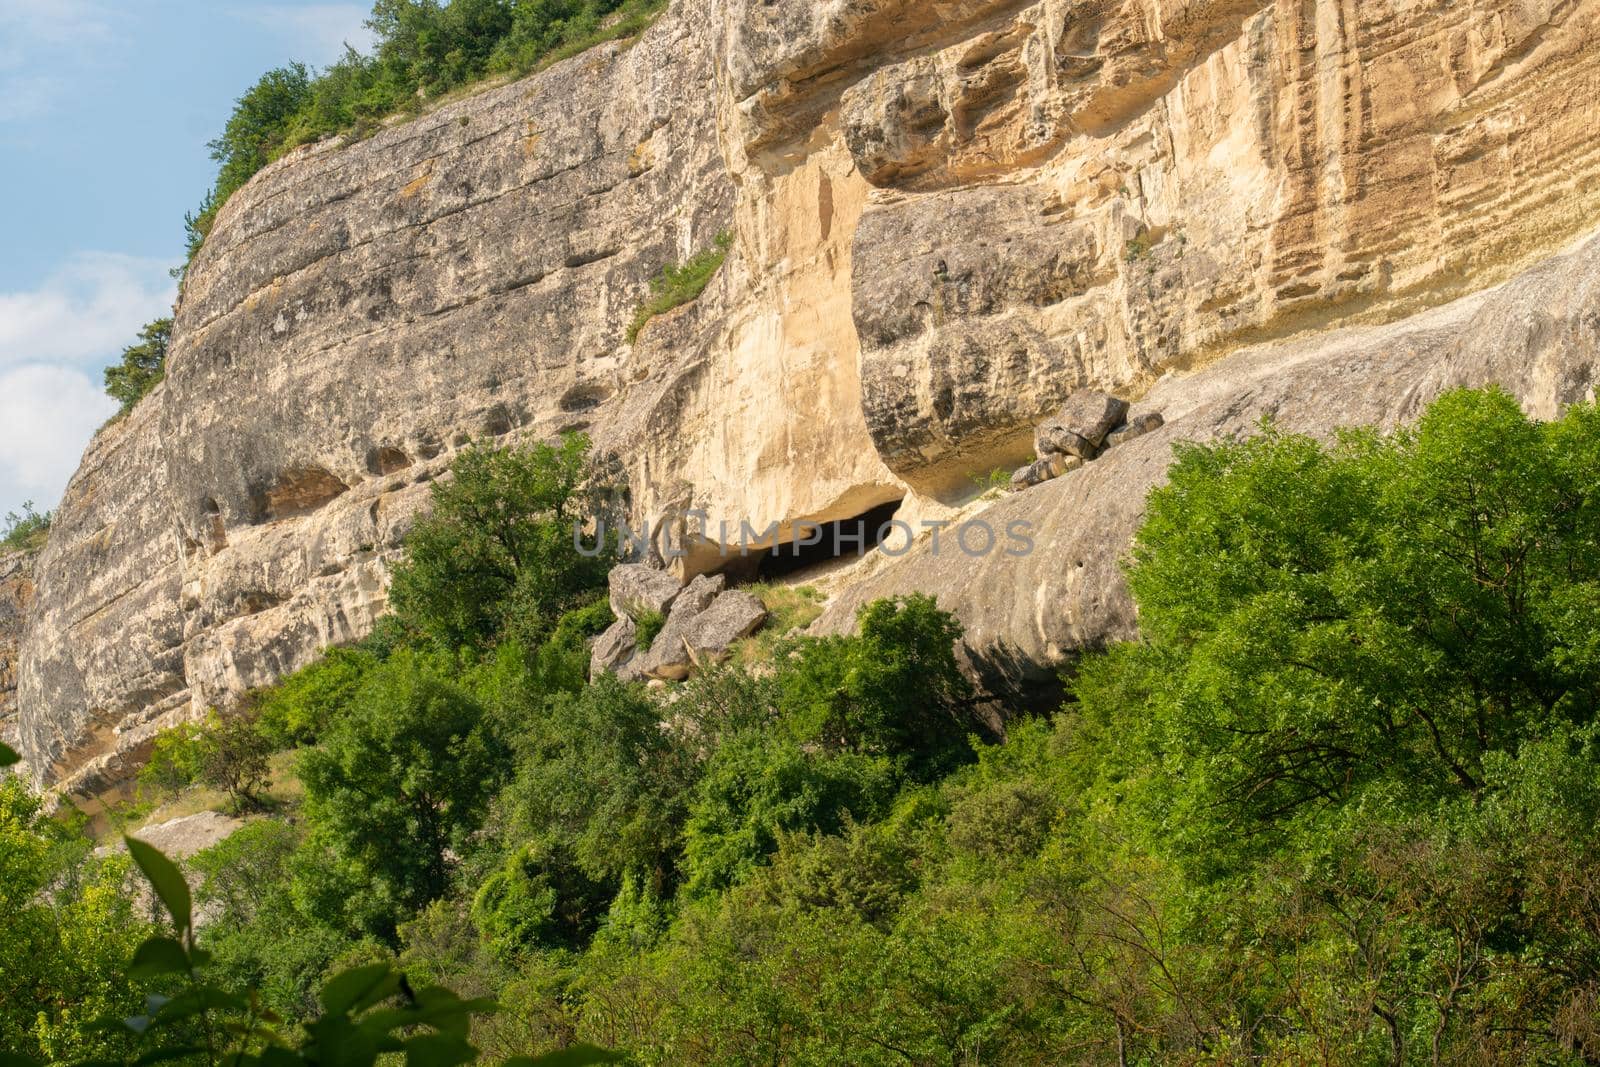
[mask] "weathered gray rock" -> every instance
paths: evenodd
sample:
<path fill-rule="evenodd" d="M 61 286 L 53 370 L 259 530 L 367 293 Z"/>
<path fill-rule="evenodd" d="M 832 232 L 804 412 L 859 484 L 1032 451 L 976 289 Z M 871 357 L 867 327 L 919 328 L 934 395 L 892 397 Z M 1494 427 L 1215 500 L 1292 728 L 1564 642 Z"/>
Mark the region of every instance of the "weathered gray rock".
<path fill-rule="evenodd" d="M 595 639 L 591 647 L 590 678 L 594 678 L 603 673 L 611 673 L 626 680 L 634 673 L 631 669 L 637 653 L 637 626 L 633 619 L 624 614 L 619 616 L 612 626 Z"/>
<path fill-rule="evenodd" d="M 1106 437 L 1105 448 L 1108 449 L 1143 436 L 1164 426 L 1164 416 L 1158 412 L 1146 412 L 1129 419 L 1124 425 L 1113 431 Z"/>
<path fill-rule="evenodd" d="M 1073 456 L 1085 461 L 1091 461 L 1099 455 L 1099 448 L 1093 441 L 1057 422 L 1049 421 L 1039 427 L 1035 435 L 1035 451 L 1041 458 L 1053 454 L 1063 454 Z"/>
<path fill-rule="evenodd" d="M 1081 448 L 1086 444 L 1090 450 L 1097 449 L 1112 430 L 1123 422 L 1129 409 L 1128 403 L 1110 395 L 1092 390 L 1081 390 L 1072 394 L 1060 411 L 1040 425 L 1036 434 L 1036 447 L 1041 456 L 1051 452 L 1062 452 L 1088 459 L 1095 458 L 1091 451 L 1088 455 Z"/>
<path fill-rule="evenodd" d="M 726 588 L 726 576 L 721 574 L 715 575 L 700 575 L 691 580 L 672 605 L 672 614 L 676 615 L 681 613 L 690 616 L 704 612 Z"/>
<path fill-rule="evenodd" d="M 683 588 L 681 582 L 670 573 L 641 564 L 622 564 L 612 569 L 608 576 L 609 600 L 612 612 L 619 618 L 627 617 L 636 621 L 647 614 L 665 614 Z"/>
<path fill-rule="evenodd" d="M 694 671 L 721 661 L 734 643 L 756 632 L 766 620 L 768 613 L 759 599 L 743 590 L 731 590 L 719 593 L 704 610 L 696 612 L 674 610 L 649 650 L 642 656 L 640 671 L 647 677 L 668 680 L 682 680 Z"/>
<path fill-rule="evenodd" d="M 1044 460 L 1036 460 L 1014 471 L 1010 479 L 1010 487 L 1012 491 L 1023 491 L 1041 484 L 1050 479 L 1049 464 Z"/>

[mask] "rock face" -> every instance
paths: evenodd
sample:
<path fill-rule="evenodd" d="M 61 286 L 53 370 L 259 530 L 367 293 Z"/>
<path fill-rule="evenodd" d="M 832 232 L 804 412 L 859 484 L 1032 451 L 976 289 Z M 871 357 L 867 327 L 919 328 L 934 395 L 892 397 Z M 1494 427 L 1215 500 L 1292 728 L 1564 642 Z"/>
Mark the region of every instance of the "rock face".
<path fill-rule="evenodd" d="M 17 662 L 26 611 L 33 594 L 33 561 L 30 554 L 14 553 L 0 556 L 0 742 L 16 747 L 19 739 L 17 735 Z"/>
<path fill-rule="evenodd" d="M 1164 480 L 1175 442 L 1211 440 L 1254 432 L 1265 415 L 1285 428 L 1330 438 L 1340 425 L 1369 425 L 1388 430 L 1413 419 L 1445 389 L 1497 384 L 1513 392 L 1532 416 L 1549 419 L 1574 402 L 1594 400 L 1600 381 L 1600 237 L 1497 288 L 1390 326 L 1346 329 L 1309 340 L 1249 348 L 1196 374 L 1163 379 L 1141 404 L 1165 410 L 1165 426 L 1111 449 L 1101 459 L 1024 494 L 1008 496 L 980 517 L 998 530 L 1025 523 L 1033 548 L 1024 554 L 997 552 L 958 565 L 926 541 L 836 599 L 813 627 L 820 633 L 850 630 L 858 607 L 881 597 L 926 590 L 963 620 L 967 650 L 995 690 L 1015 695 L 1067 663 L 1080 650 L 1135 636 L 1138 623 L 1120 566 L 1143 515 L 1146 493 Z"/>
<path fill-rule="evenodd" d="M 1087 388 L 1139 401 L 1134 416 L 1164 409 L 1170 424 L 1001 506 L 1005 514 L 1107 512 L 1097 529 L 1041 540 L 1034 564 L 1058 572 L 1037 583 L 988 561 L 934 570 L 911 555 L 870 589 L 910 588 L 921 579 L 968 615 L 977 641 L 1047 664 L 1127 626 L 1114 557 L 1172 439 L 1224 431 L 1279 396 L 1286 426 L 1398 418 L 1393 388 L 1452 366 L 1518 387 L 1533 406 L 1586 380 L 1583 312 L 1558 320 L 1523 279 L 1493 297 L 1508 302 L 1486 332 L 1527 324 L 1496 359 L 1465 337 L 1439 344 L 1437 308 L 1515 276 L 1594 228 L 1600 208 L 1600 0 L 1480 0 L 1476 3 L 1223 0 L 679 0 L 636 44 L 608 44 L 519 82 L 469 97 L 353 145 L 322 143 L 276 162 L 231 199 L 185 282 L 166 383 L 89 447 L 38 561 L 17 673 L 19 739 L 37 780 L 90 791 L 128 772 L 155 730 L 303 665 L 323 646 L 360 637 L 386 607 L 387 566 L 434 480 L 469 439 L 526 440 L 583 427 L 629 484 L 635 520 L 676 524 L 699 508 L 712 522 L 676 567 L 681 578 L 721 569 L 742 522 L 787 543 L 801 523 L 841 521 L 902 500 L 906 515 L 945 515 L 975 494 L 974 475 L 1026 460 L 1037 424 Z M 697 303 L 654 320 L 632 346 L 622 333 L 652 274 L 727 231 L 735 236 L 729 261 Z M 1387 325 L 1367 349 L 1312 335 L 1331 327 Z M 1282 393 L 1314 348 L 1325 373 Z M 1274 368 L 1224 397 L 1244 365 Z M 1512 359 L 1538 348 L 1544 379 Z"/>

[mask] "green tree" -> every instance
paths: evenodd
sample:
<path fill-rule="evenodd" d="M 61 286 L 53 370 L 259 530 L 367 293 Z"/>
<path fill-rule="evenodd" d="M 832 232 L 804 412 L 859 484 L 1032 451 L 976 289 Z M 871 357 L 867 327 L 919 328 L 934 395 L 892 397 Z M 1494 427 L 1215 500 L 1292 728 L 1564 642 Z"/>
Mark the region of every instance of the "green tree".
<path fill-rule="evenodd" d="M 971 758 L 966 736 L 979 727 L 970 710 L 971 690 L 957 663 L 954 647 L 961 634 L 960 625 L 929 596 L 916 595 L 871 603 L 859 611 L 859 636 L 801 640 L 790 655 L 780 658 L 779 680 L 783 705 L 800 736 L 845 750 L 894 757 L 917 779 L 932 779 Z"/>
<path fill-rule="evenodd" d="M 363 648 L 333 648 L 313 663 L 281 680 L 270 688 L 252 694 L 256 730 L 276 748 L 282 749 L 313 744 L 320 738 L 343 708 L 350 702 L 378 661 L 378 657 Z"/>
<path fill-rule="evenodd" d="M 104 375 L 106 393 L 121 404 L 121 413 L 125 415 L 162 380 L 172 332 L 173 318 L 157 319 L 141 328 L 138 342 L 125 348 L 119 362 L 106 368 Z"/>
<path fill-rule="evenodd" d="M 452 853 L 465 847 L 467 837 L 481 824 L 487 804 L 505 774 L 507 757 L 499 741 L 485 728 L 483 708 L 466 692 L 439 677 L 419 655 L 401 651 L 376 669 L 318 747 L 305 752 L 298 769 L 305 788 L 307 817 L 340 854 L 382 887 L 401 906 L 414 911 L 444 893 L 449 885 Z"/>
<path fill-rule="evenodd" d="M 128 958 L 148 928 L 136 918 L 131 902 L 122 892 L 122 863 L 88 859 L 87 849 L 66 848 L 72 831 L 42 815 L 41 803 L 16 776 L 0 775 L 0 1049 L 57 1060 L 121 1053 L 130 1043 L 93 1025 L 106 1014 L 136 1011 L 142 1002 L 141 991 L 123 972 Z"/>
<path fill-rule="evenodd" d="M 307 68 L 298 62 L 267 72 L 238 99 L 222 134 L 208 144 L 212 159 L 220 165 L 216 182 L 199 210 L 186 218 L 190 260 L 198 252 L 226 200 L 267 164 L 292 145 L 290 138 L 299 115 L 312 101 L 312 78 Z"/>
<path fill-rule="evenodd" d="M 897 777 L 888 760 L 851 753 L 832 755 L 806 751 L 798 742 L 778 734 L 744 734 L 724 741 L 710 761 L 696 792 L 685 832 L 686 889 L 693 895 L 717 890 L 739 882 L 776 849 L 782 832 L 811 831 L 838 833 L 852 817 L 864 820 L 880 816 L 893 796 Z"/>
<path fill-rule="evenodd" d="M 574 524 L 584 520 L 582 486 L 586 471 L 587 439 L 568 433 L 559 445 L 539 444 L 520 451 L 479 445 L 463 452 L 453 466 L 453 478 L 434 486 L 431 513 L 408 535 L 405 557 L 395 570 L 390 598 L 401 619 L 446 650 L 488 648 L 503 634 L 519 639 L 526 649 L 539 646 L 564 613 L 585 606 L 603 586 L 613 560 L 609 551 L 587 558 L 575 547 Z"/>
<path fill-rule="evenodd" d="M 1600 650 L 1586 621 L 1600 603 L 1600 412 L 1581 405 L 1556 424 L 1531 423 L 1504 392 L 1462 392 L 1437 400 L 1415 429 L 1385 439 L 1369 433 L 1347 433 L 1333 449 L 1271 429 L 1245 442 L 1184 448 L 1166 486 L 1151 495 L 1149 518 L 1138 537 L 1130 579 L 1150 643 L 1117 653 L 1145 683 L 1150 743 L 1181 783 L 1172 815 L 1201 855 L 1302 810 L 1343 803 L 1377 782 L 1402 783 L 1416 803 L 1483 791 L 1485 758 L 1559 726 L 1592 720 L 1600 693 Z M 1089 671 L 1091 698 L 1102 676 Z"/>
<path fill-rule="evenodd" d="M 591 879 L 615 887 L 630 873 L 642 877 L 657 893 L 674 883 L 680 832 L 687 816 L 689 793 L 701 770 L 694 743 L 663 725 L 664 710 L 641 688 L 626 686 L 607 673 L 579 693 L 555 695 L 519 747 L 517 776 L 499 802 L 500 837 L 509 842 L 539 840 L 568 849 L 576 865 Z"/>

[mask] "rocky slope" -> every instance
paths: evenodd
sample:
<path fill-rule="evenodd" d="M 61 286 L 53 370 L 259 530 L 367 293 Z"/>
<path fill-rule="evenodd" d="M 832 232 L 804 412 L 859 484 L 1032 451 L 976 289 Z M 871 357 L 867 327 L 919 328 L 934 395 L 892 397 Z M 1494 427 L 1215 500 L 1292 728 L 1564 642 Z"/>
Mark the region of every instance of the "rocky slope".
<path fill-rule="evenodd" d="M 834 606 L 834 626 L 862 596 L 912 587 L 938 590 L 1011 676 L 1041 669 L 1131 623 L 1114 566 L 1172 439 L 1234 431 L 1264 409 L 1304 428 L 1403 418 L 1444 381 L 1506 381 L 1537 411 L 1585 394 L 1592 379 L 1595 309 L 1587 256 L 1554 261 L 1488 296 L 1469 297 L 1553 256 L 1600 218 L 1600 0 L 1385 1 L 1317 0 L 680 0 L 637 44 L 604 46 L 524 81 L 474 96 L 355 145 L 307 148 L 268 168 L 230 202 L 188 278 L 166 385 L 92 446 L 59 511 L 20 648 L 20 741 L 38 779 L 92 792 L 122 776 L 152 731 L 305 663 L 321 646 L 361 635 L 384 606 L 386 565 L 432 480 L 467 439 L 536 437 L 581 425 L 627 477 L 639 520 L 694 510 L 790 538 L 798 522 L 839 520 L 900 501 L 905 520 L 950 516 L 974 494 L 972 475 L 1027 458 L 1036 422 L 1088 385 L 1165 409 L 1166 429 L 995 510 L 1054 522 L 1026 564 L 932 565 L 921 548 Z M 731 260 L 697 304 L 653 323 L 633 346 L 622 331 L 652 272 L 709 244 L 725 228 L 735 236 Z M 682 562 L 688 574 L 725 565 L 713 540 Z"/>

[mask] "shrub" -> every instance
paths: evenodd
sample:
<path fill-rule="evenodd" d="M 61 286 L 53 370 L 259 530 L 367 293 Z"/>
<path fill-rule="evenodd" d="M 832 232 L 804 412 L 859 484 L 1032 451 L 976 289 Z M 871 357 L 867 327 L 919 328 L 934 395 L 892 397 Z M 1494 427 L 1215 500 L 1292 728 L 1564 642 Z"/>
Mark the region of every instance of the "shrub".
<path fill-rule="evenodd" d="M 136 776 L 141 787 L 164 799 L 170 799 L 199 781 L 202 757 L 201 738 L 204 727 L 199 723 L 186 723 L 162 731 L 156 735 L 148 758 Z"/>
<path fill-rule="evenodd" d="M 472 919 L 493 956 L 510 965 L 526 954 L 542 948 L 583 948 L 605 914 L 612 894 L 604 886 L 587 876 L 561 847 L 533 841 L 517 850 L 481 884 L 473 900 Z"/>
<path fill-rule="evenodd" d="M 17 552 L 32 552 L 42 548 L 47 539 L 52 520 L 52 512 L 37 513 L 31 500 L 22 505 L 22 513 L 8 512 L 5 517 L 5 528 L 0 534 L 0 553 Z"/>
<path fill-rule="evenodd" d="M 666 265 L 660 274 L 650 282 L 651 297 L 641 303 L 627 329 L 626 336 L 630 344 L 636 342 L 641 332 L 651 319 L 692 301 L 700 296 L 725 261 L 732 246 L 732 234 L 726 231 L 718 235 L 712 248 L 698 254 L 685 263 Z"/>
<path fill-rule="evenodd" d="M 198 738 L 199 762 L 199 781 L 226 794 L 230 806 L 235 812 L 261 807 L 264 802 L 260 792 L 269 774 L 268 758 L 272 750 L 270 743 L 259 731 L 253 717 L 248 714 L 217 715 L 214 711 Z"/>
<path fill-rule="evenodd" d="M 889 761 L 850 753 L 831 756 L 807 751 L 796 742 L 782 736 L 747 734 L 726 740 L 712 758 L 696 790 L 685 834 L 684 855 L 688 892 L 692 895 L 723 889 L 740 881 L 776 849 L 782 831 L 812 831 L 837 834 L 851 817 L 864 820 L 880 816 L 895 792 L 896 776 Z"/>
<path fill-rule="evenodd" d="M 316 662 L 286 677 L 272 687 L 252 694 L 257 729 L 276 750 L 312 744 L 322 736 L 339 713 L 350 701 L 380 658 L 363 648 L 336 648 L 329 650 Z"/>
<path fill-rule="evenodd" d="M 636 645 L 641 652 L 647 652 L 666 624 L 666 616 L 660 611 L 645 611 L 636 620 Z"/>
<path fill-rule="evenodd" d="M 921 594 L 867 604 L 859 613 L 860 637 L 803 638 L 780 664 L 779 679 L 784 709 L 800 736 L 839 749 L 886 756 L 897 761 L 914 777 L 926 781 L 971 758 L 966 736 L 976 727 L 968 706 L 971 690 L 956 661 L 954 647 L 961 629 L 953 617 L 939 609 L 932 598 Z"/>

